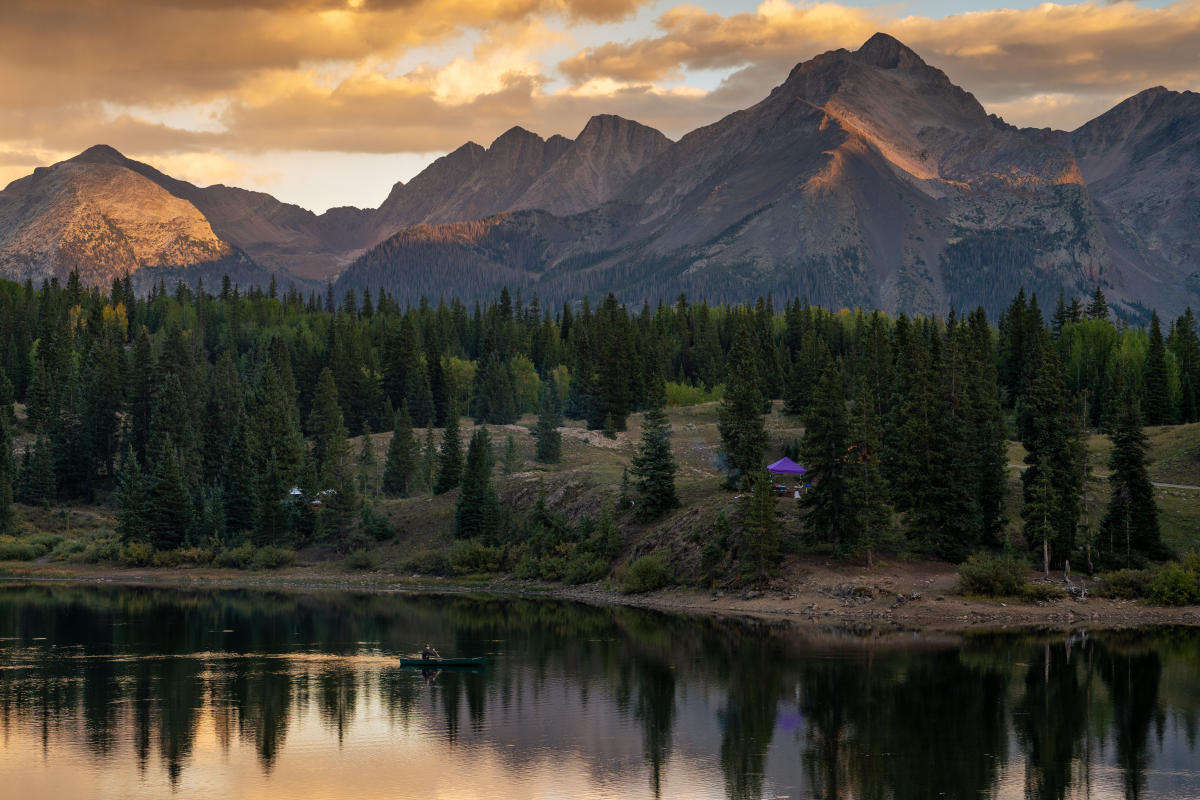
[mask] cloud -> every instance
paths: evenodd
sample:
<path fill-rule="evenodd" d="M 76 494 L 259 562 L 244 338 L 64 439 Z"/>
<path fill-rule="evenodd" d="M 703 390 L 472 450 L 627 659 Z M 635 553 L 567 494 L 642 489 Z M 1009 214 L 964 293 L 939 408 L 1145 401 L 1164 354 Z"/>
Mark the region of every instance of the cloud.
<path fill-rule="evenodd" d="M 1183 89 L 1200 84 L 1200 0 L 1182 0 L 1157 9 L 1130 2 L 1086 2 L 1072 5 L 1046 4 L 1027 9 L 978 11 L 936 19 L 912 16 L 889 20 L 875 10 L 824 3 L 816 5 L 769 0 L 754 11 L 725 17 L 685 5 L 670 10 L 657 19 L 658 34 L 629 42 L 604 44 L 582 50 L 559 63 L 560 70 L 578 85 L 603 79 L 627 81 L 661 81 L 695 69 L 794 63 L 823 50 L 840 47 L 855 48 L 878 29 L 891 33 L 990 105 L 1030 111 L 1040 104 L 1032 98 L 1071 94 L 1091 94 L 1114 100 L 1158 83 Z M 1080 111 L 1095 104 L 1075 103 Z"/>

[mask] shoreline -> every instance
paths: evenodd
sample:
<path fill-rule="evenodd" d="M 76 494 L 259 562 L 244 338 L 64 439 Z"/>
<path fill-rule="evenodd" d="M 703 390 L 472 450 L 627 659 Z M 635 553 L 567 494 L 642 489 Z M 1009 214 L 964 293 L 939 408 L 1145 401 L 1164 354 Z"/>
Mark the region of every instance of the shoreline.
<path fill-rule="evenodd" d="M 919 575 L 924 590 L 894 592 L 897 577 L 884 571 L 841 582 L 830 582 L 861 570 L 838 567 L 807 575 L 807 579 L 760 591 L 729 593 L 676 587 L 642 595 L 626 595 L 599 585 L 569 586 L 518 581 L 508 576 L 480 582 L 375 573 L 337 573 L 306 566 L 268 572 L 247 572 L 229 569 L 129 568 L 34 565 L 0 570 L 0 585 L 20 582 L 128 585 L 169 589 L 242 589 L 304 592 L 339 591 L 382 593 L 470 593 L 577 602 L 598 606 L 626 606 L 677 614 L 749 617 L 790 622 L 803 627 L 835 625 L 928 632 L 954 632 L 1002 628 L 1072 629 L 1093 627 L 1109 629 L 1164 625 L 1200 626 L 1200 606 L 1174 607 L 1149 606 L 1136 601 L 1089 598 L 1083 601 L 1066 598 L 1043 602 L 975 598 L 956 594 L 946 584 L 946 569 L 903 570 L 905 579 Z"/>

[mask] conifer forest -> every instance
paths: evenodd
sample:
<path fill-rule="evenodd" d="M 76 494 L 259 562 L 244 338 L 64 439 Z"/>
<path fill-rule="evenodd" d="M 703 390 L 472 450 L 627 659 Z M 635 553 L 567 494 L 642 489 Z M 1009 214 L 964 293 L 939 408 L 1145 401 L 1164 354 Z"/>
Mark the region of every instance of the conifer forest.
<path fill-rule="evenodd" d="M 1195 314 L 1137 324 L 1112 315 L 1099 288 L 1088 298 L 1042 298 L 1021 291 L 994 321 L 980 309 L 951 312 L 945 319 L 824 308 L 799 301 L 730 306 L 681 297 L 672 305 L 628 309 L 613 297 L 554 308 L 505 289 L 487 305 L 448 300 L 402 308 L 387 292 L 304 294 L 276 289 L 157 287 L 136 297 L 127 278 L 106 291 L 84 288 L 74 275 L 66 284 L 0 283 L 0 534 L 13 534 L 21 508 L 73 503 L 111 508 L 115 519 L 112 557 L 143 564 L 167 552 L 254 553 L 265 563 L 313 544 L 343 555 L 394 535 L 381 506 L 387 499 L 455 493 L 456 558 L 488 568 L 581 582 L 606 576 L 627 543 L 621 531 L 680 512 L 667 407 L 719 400 L 720 464 L 731 507 L 704 534 L 705 559 L 715 563 L 727 549 L 747 580 L 766 579 L 781 550 L 773 485 L 762 467 L 779 447 L 806 467 L 808 490 L 794 507 L 804 533 L 797 547 L 821 546 L 842 559 L 898 550 L 953 562 L 999 553 L 1045 569 L 1097 570 L 1139 567 L 1168 558 L 1145 465 L 1145 426 L 1199 420 L 1200 345 Z M 560 458 L 564 418 L 607 436 L 626 430 L 635 412 L 643 412 L 638 450 L 604 512 L 572 519 L 543 494 L 523 506 L 500 502 L 494 481 L 520 464 L 510 427 L 524 418 L 536 442 L 535 461 L 551 472 Z M 1094 510 L 1083 501 L 1085 431 L 1102 431 L 1112 439 L 1111 500 Z M 1024 445 L 1019 519 L 1004 511 L 1010 439 Z M 763 423 L 767 414 L 791 415 L 804 426 L 802 438 L 772 442 Z M 629 568 L 626 581 L 662 584 L 664 566 L 648 555 Z M 386 454 L 351 442 L 389 433 Z"/>

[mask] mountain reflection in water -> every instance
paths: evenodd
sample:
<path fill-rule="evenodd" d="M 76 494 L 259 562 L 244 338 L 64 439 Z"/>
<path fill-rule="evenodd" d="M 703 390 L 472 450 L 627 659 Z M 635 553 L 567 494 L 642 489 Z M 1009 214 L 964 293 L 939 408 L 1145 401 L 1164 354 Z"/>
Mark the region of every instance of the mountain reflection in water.
<path fill-rule="evenodd" d="M 137 587 L 0 584 L 0 782 L 5 796 L 31 800 L 110 797 L 433 798 L 888 798 L 1179 798 L 1200 796 L 1200 630 L 1172 628 L 1090 633 L 978 633 L 957 637 L 806 630 L 779 623 L 674 616 L 639 610 L 503 598 L 385 594 L 182 591 Z M 478 673 L 400 669 L 394 657 L 415 652 L 427 641 L 449 656 L 488 655 L 488 667 Z"/>

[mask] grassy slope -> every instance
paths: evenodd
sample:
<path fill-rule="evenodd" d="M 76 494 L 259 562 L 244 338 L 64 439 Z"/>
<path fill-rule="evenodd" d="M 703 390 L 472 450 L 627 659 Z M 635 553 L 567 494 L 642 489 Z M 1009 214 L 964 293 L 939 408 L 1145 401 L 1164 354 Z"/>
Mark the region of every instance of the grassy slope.
<path fill-rule="evenodd" d="M 629 464 L 640 436 L 641 414 L 629 419 L 629 429 L 612 442 L 572 421 L 564 431 L 562 464 L 550 467 L 533 462 L 534 442 L 529 432 L 535 419 L 527 417 L 517 425 L 491 428 L 497 463 L 501 463 L 506 435 L 513 435 L 524 461 L 519 471 L 509 476 L 496 473 L 495 480 L 502 501 L 519 512 L 528 509 L 543 490 L 550 505 L 575 520 L 586 513 L 596 516 L 617 497 L 622 467 Z M 674 429 L 673 447 L 679 468 L 677 487 L 683 507 L 650 527 L 625 520 L 626 560 L 662 547 L 682 574 L 696 574 L 701 545 L 721 510 L 734 517 L 738 507 L 738 496 L 719 488 L 721 476 L 715 464 L 719 441 L 716 403 L 670 409 L 669 415 Z M 441 496 L 377 500 L 377 507 L 398 530 L 395 539 L 379 545 L 370 563 L 397 572 L 412 562 L 415 553 L 447 552 L 453 544 L 451 533 L 457 491 Z M 1199 424 L 1149 429 L 1151 474 L 1158 482 L 1200 485 L 1200 428 Z M 1169 544 L 1181 552 L 1200 551 L 1200 491 L 1164 488 L 1158 491 L 1164 535 Z M 75 506 L 69 511 L 20 508 L 25 529 L 65 534 L 69 515 L 72 539 L 86 540 L 107 534 L 115 523 L 111 509 Z M 1097 525 L 1107 498 L 1107 438 L 1094 435 L 1087 440 L 1092 477 L 1088 484 L 1089 517 Z M 775 412 L 767 418 L 772 444 L 767 460 L 778 458 L 783 443 L 801 436 L 799 420 Z M 1011 470 L 1007 509 L 1011 533 L 1019 538 L 1020 485 L 1018 469 Z M 800 525 L 790 497 L 778 503 L 782 536 L 799 533 Z M 390 433 L 372 436 L 378 462 L 382 468 Z M 1025 453 L 1018 443 L 1009 444 L 1009 463 L 1020 465 Z M 302 555 L 308 558 L 334 557 L 329 552 L 316 549 Z M 474 429 L 463 424 L 464 446 Z M 355 440 L 351 447 L 357 454 L 362 440 Z"/>

